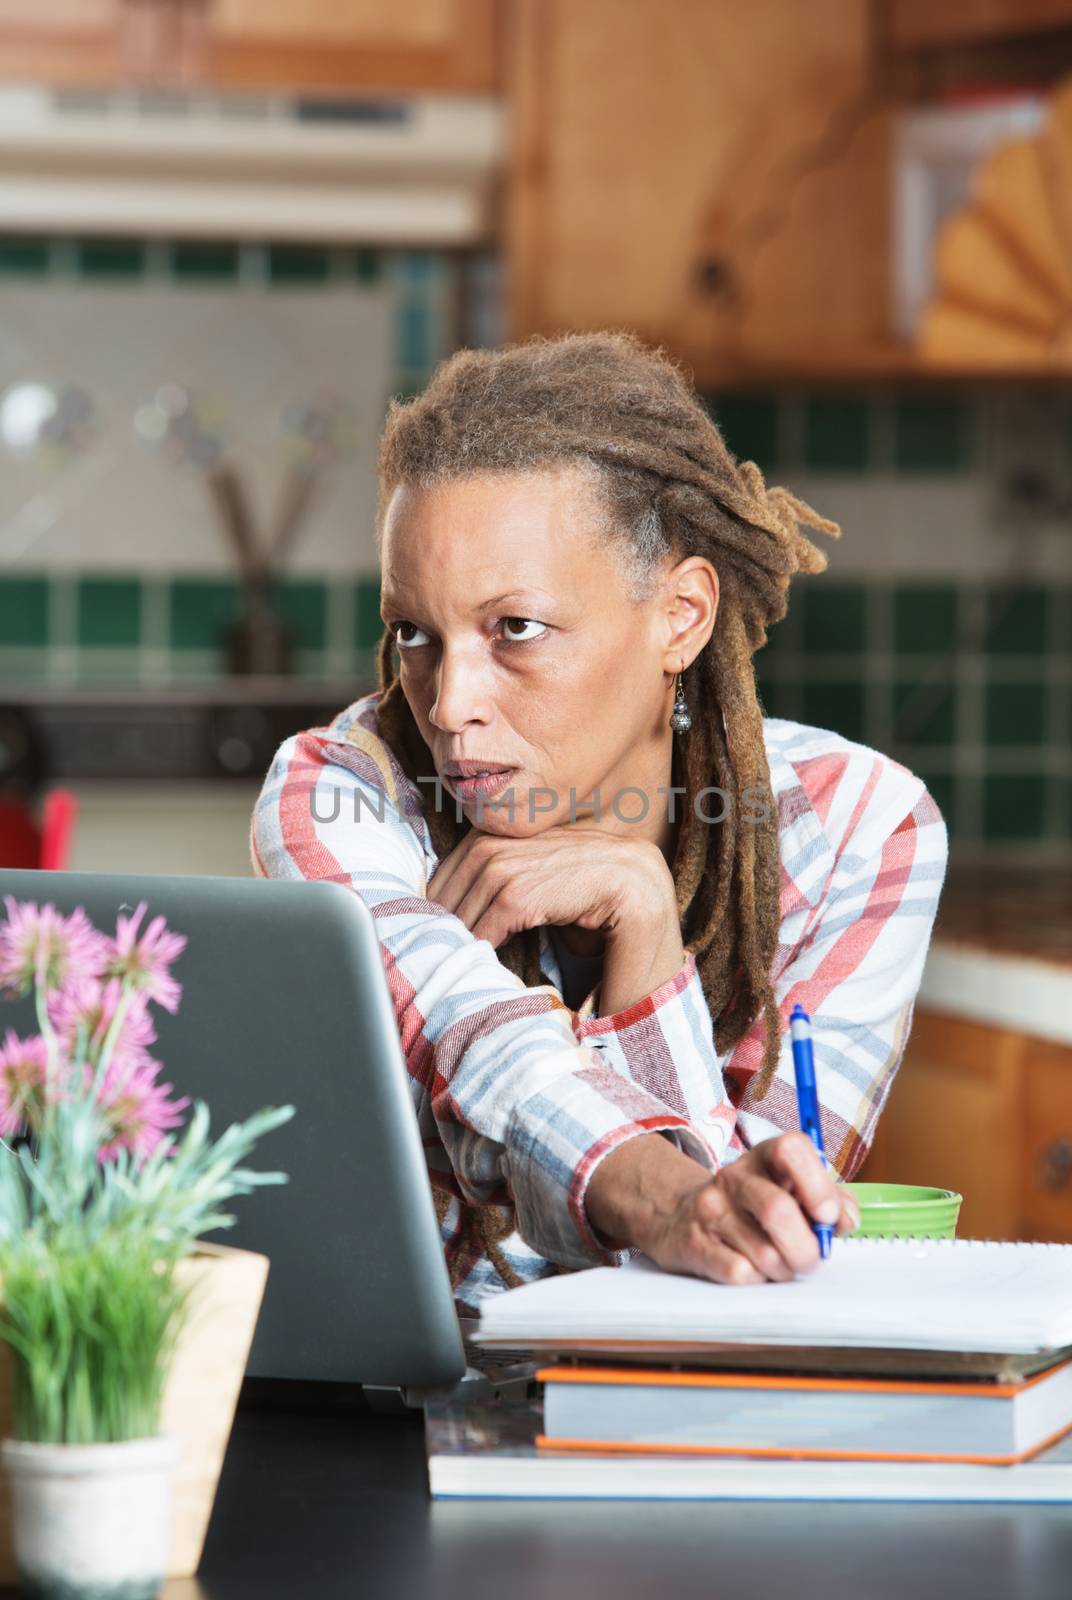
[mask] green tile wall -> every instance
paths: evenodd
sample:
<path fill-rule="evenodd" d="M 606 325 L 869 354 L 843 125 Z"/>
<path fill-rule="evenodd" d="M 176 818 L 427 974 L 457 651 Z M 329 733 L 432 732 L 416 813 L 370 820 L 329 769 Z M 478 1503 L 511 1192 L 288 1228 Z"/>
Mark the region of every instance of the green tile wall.
<path fill-rule="evenodd" d="M 324 247 L 309 245 L 273 245 L 268 248 L 268 275 L 271 281 L 285 283 L 321 283 L 327 280 L 329 273 L 329 250 Z"/>
<path fill-rule="evenodd" d="M 894 647 L 899 654 L 911 655 L 944 651 L 952 647 L 956 639 L 958 616 L 958 592 L 952 584 L 897 585 L 894 595 Z"/>
<path fill-rule="evenodd" d="M 172 246 L 170 264 L 172 274 L 181 281 L 225 282 L 237 278 L 239 268 L 239 251 L 237 245 L 215 241 L 179 241 Z"/>
<path fill-rule="evenodd" d="M 973 444 L 972 415 L 970 409 L 954 397 L 910 394 L 897 397 L 894 409 L 894 456 L 896 468 L 908 472 L 956 472 L 964 470 L 972 464 Z"/>
<path fill-rule="evenodd" d="M 801 469 L 852 476 L 879 470 L 908 478 L 962 475 L 978 466 L 979 400 L 975 393 L 954 388 L 937 393 L 895 389 L 809 392 L 804 390 L 705 392 L 702 399 L 736 457 L 755 460 L 765 473 Z"/>
<path fill-rule="evenodd" d="M 140 242 L 115 239 L 80 241 L 76 247 L 77 268 L 81 275 L 88 278 L 137 278 L 143 273 L 145 264 L 145 249 Z"/>
<path fill-rule="evenodd" d="M 0 574 L 0 676 L 6 689 L 20 681 L 53 677 L 58 683 L 100 676 L 136 684 L 172 675 L 217 678 L 226 671 L 226 637 L 229 626 L 241 613 L 241 594 L 235 581 L 211 573 L 145 578 L 131 574 L 69 576 Z M 355 677 L 374 682 L 374 651 L 383 630 L 379 614 L 380 576 L 375 574 L 342 580 L 321 576 L 285 580 L 273 592 L 275 603 L 294 629 L 297 674 L 310 679 Z"/>
<path fill-rule="evenodd" d="M 237 585 L 230 581 L 208 578 L 204 579 L 180 579 L 170 586 L 170 646 L 173 651 L 222 651 L 227 630 L 238 617 L 239 605 Z"/>
<path fill-rule="evenodd" d="M 709 413 L 720 429 L 727 444 L 737 458 L 753 460 L 766 473 L 778 460 L 778 430 L 779 408 L 775 395 L 733 394 L 708 398 Z"/>
<path fill-rule="evenodd" d="M 1028 582 L 1016 587 L 983 584 L 967 573 L 958 581 L 848 581 L 830 572 L 795 580 L 789 610 L 755 660 L 763 711 L 829 728 L 890 753 L 924 778 L 958 842 L 977 849 L 1068 838 L 1072 827 L 1072 590 Z M 224 635 L 241 607 L 236 585 L 218 574 L 63 573 L 0 570 L 0 678 L 5 696 L 18 681 L 158 682 L 169 677 L 216 681 L 225 670 Z M 267 242 L 40 239 L 0 235 L 0 279 L 82 276 L 91 280 L 155 281 L 361 291 L 378 286 L 394 298 L 394 395 L 417 393 L 441 355 L 442 306 L 451 291 L 449 259 L 439 252 Z M 792 482 L 799 470 L 862 477 L 877 473 L 924 483 L 980 469 L 979 402 L 971 390 L 890 388 L 847 392 L 790 390 L 705 394 L 703 399 L 735 456 L 756 461 L 770 480 Z M 276 598 L 296 633 L 296 674 L 310 681 L 353 682 L 355 694 L 373 686 L 380 632 L 378 575 L 312 575 L 287 579 Z M 979 619 L 989 630 L 982 644 L 973 630 Z"/>
<path fill-rule="evenodd" d="M 14 577 L 0 579 L 0 649 L 15 647 L 47 648 L 49 641 L 50 588 L 44 577 Z"/>
<path fill-rule="evenodd" d="M 857 394 L 839 395 L 818 394 L 808 397 L 805 405 L 804 462 L 809 469 L 820 471 L 861 472 L 868 466 L 871 442 L 871 409 L 866 398 Z"/>
<path fill-rule="evenodd" d="M 77 584 L 77 642 L 81 648 L 136 648 L 141 643 L 141 584 L 137 578 L 84 578 Z"/>
<path fill-rule="evenodd" d="M 0 237 L 0 276 L 41 276 L 49 270 L 50 248 L 48 241 L 19 236 Z"/>
<path fill-rule="evenodd" d="M 410 395 L 424 385 L 438 361 L 449 352 L 443 340 L 455 294 L 454 275 L 459 257 L 440 250 L 343 246 L 298 242 L 244 242 L 209 240 L 148 241 L 126 238 L 40 238 L 0 233 L 0 278 L 113 280 L 216 284 L 254 282 L 286 289 L 350 285 L 356 293 L 383 286 L 393 301 L 395 381 L 390 392 Z"/>
<path fill-rule="evenodd" d="M 835 583 L 825 573 L 796 582 L 788 615 L 756 657 L 757 678 L 764 712 L 828 728 L 888 753 L 922 776 L 945 817 L 953 840 L 974 848 L 1034 847 L 1072 838 L 1072 587 L 984 583 Z M 986 634 L 980 639 L 976 619 L 982 619 Z"/>
<path fill-rule="evenodd" d="M 799 582 L 787 613 L 755 660 L 763 713 L 831 729 L 901 760 L 924 779 L 945 817 L 955 843 L 994 849 L 1067 838 L 1072 827 L 1072 662 L 1059 641 L 1072 636 L 1072 585 L 1040 592 L 1033 584 L 1011 591 L 991 585 L 853 584 L 819 575 Z M 235 583 L 211 573 L 144 578 L 132 573 L 60 575 L 0 573 L 0 677 L 8 694 L 14 681 L 158 682 L 169 677 L 215 681 L 225 672 L 225 630 L 241 609 Z M 279 606 L 296 630 L 295 674 L 309 681 L 351 682 L 357 694 L 375 685 L 375 652 L 381 636 L 378 573 L 346 577 L 319 575 L 288 579 L 275 591 Z M 993 621 L 1002 648 L 980 647 L 970 621 L 980 615 Z M 876 632 L 890 648 L 873 649 Z"/>
<path fill-rule="evenodd" d="M 811 654 L 844 653 L 862 654 L 866 643 L 865 593 L 861 586 L 832 582 L 802 584 L 799 596 L 793 597 L 801 605 L 804 649 Z"/>

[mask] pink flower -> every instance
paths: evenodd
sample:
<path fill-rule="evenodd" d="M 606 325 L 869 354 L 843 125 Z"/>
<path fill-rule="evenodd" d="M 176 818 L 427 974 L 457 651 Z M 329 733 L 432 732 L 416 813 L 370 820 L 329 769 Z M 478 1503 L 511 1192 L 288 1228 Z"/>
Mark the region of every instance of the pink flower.
<path fill-rule="evenodd" d="M 190 1103 L 188 1097 L 170 1101 L 167 1097 L 173 1086 L 155 1081 L 161 1064 L 148 1057 L 140 1062 L 113 1061 L 106 1070 L 98 1101 L 109 1125 L 106 1140 L 97 1153 L 101 1162 L 115 1158 L 121 1149 L 126 1149 L 139 1161 L 150 1155 L 166 1131 L 181 1123 L 181 1114 Z"/>
<path fill-rule="evenodd" d="M 18 997 L 27 994 L 35 983 L 44 989 L 55 990 L 77 980 L 99 976 L 110 954 L 111 942 L 94 928 L 80 906 L 68 917 L 62 916 L 51 901 L 42 908 L 31 902 L 18 903 L 10 894 L 4 898 L 8 919 L 0 925 L 0 991 L 11 991 Z"/>
<path fill-rule="evenodd" d="M 97 1061 L 123 992 L 122 979 L 112 978 L 104 982 L 98 979 L 81 979 L 51 997 L 48 1002 L 48 1014 L 67 1056 L 73 1058 L 80 1026 L 86 1029 L 86 1058 L 93 1063 Z M 119 1030 L 112 1047 L 113 1059 L 127 1058 L 139 1063 L 147 1057 L 148 1048 L 157 1038 L 150 1014 L 148 995 L 136 989 L 130 994 Z"/>
<path fill-rule="evenodd" d="M 39 1122 L 44 1100 L 47 1058 L 45 1039 L 38 1034 L 22 1040 L 12 1029 L 8 1027 L 0 1054 L 0 1136 L 9 1137 L 27 1123 L 35 1125 Z"/>
<path fill-rule="evenodd" d="M 116 938 L 109 941 L 110 955 L 106 971 L 108 976 L 133 979 L 135 987 L 173 1013 L 177 1011 L 182 987 L 170 974 L 169 967 L 187 945 L 186 937 L 169 931 L 162 914 L 152 919 L 139 941 L 138 926 L 147 908 L 147 902 L 141 901 L 132 916 L 118 916 Z"/>

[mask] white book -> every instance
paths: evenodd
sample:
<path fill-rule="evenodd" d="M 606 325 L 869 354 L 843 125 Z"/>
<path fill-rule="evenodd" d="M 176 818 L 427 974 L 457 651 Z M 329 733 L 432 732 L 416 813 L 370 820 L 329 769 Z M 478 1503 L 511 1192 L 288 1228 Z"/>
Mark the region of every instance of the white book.
<path fill-rule="evenodd" d="M 426 1442 L 430 1492 L 433 1498 L 550 1499 L 904 1501 L 1072 1502 L 1072 1435 L 1027 1462 L 1008 1466 L 923 1462 L 768 1460 L 742 1456 L 690 1457 L 586 1453 L 582 1456 L 536 1449 L 535 1438 L 541 1427 L 541 1402 L 464 1404 L 439 1400 L 426 1405 Z"/>
<path fill-rule="evenodd" d="M 1072 1245 L 964 1240 L 848 1238 L 834 1240 L 831 1258 L 792 1280 L 736 1287 L 663 1271 L 639 1254 L 619 1268 L 597 1268 L 556 1275 L 483 1299 L 474 1341 L 485 1347 L 582 1348 L 587 1344 L 637 1343 L 649 1349 L 736 1343 L 770 1346 L 814 1346 L 1028 1354 L 1072 1345 Z"/>

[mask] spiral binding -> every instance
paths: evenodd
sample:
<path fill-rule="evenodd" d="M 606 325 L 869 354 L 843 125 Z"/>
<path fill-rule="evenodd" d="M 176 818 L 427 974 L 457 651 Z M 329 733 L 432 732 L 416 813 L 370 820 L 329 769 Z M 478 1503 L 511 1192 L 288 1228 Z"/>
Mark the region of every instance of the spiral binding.
<path fill-rule="evenodd" d="M 877 1245 L 914 1245 L 923 1244 L 948 1248 L 971 1246 L 985 1246 L 1008 1249 L 1057 1250 L 1072 1248 L 1072 1246 L 1058 1241 L 1024 1241 L 981 1238 L 952 1238 L 914 1235 L 889 1235 L 868 1237 L 863 1235 L 854 1235 L 836 1240 L 837 1246 L 860 1244 Z"/>

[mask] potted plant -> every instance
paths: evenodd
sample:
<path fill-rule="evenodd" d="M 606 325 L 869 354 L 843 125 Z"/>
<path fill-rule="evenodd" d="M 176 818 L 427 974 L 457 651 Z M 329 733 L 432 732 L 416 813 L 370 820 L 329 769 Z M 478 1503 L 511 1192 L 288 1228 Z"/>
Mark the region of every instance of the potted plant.
<path fill-rule="evenodd" d="M 34 997 L 39 1033 L 22 1039 L 9 1027 L 0 1048 L 0 1338 L 13 1352 L 12 1434 L 1 1447 L 13 1494 L 15 1558 L 22 1587 L 33 1595 L 151 1600 L 167 1572 L 170 1491 L 177 1441 L 160 1431 L 161 1407 L 171 1356 L 192 1299 L 181 1265 L 202 1232 L 234 1221 L 220 1207 L 259 1184 L 286 1181 L 282 1173 L 252 1171 L 241 1165 L 260 1136 L 290 1118 L 293 1107 L 266 1108 L 210 1140 L 208 1110 L 200 1101 L 179 1132 L 188 1100 L 174 1098 L 148 1048 L 156 1038 L 149 1006 L 177 1010 L 182 990 L 169 969 L 187 942 L 158 916 L 141 932 L 146 903 L 119 919 L 113 937 L 94 929 L 81 907 L 69 916 L 6 896 L 7 919 L 0 926 L 0 994 Z"/>

